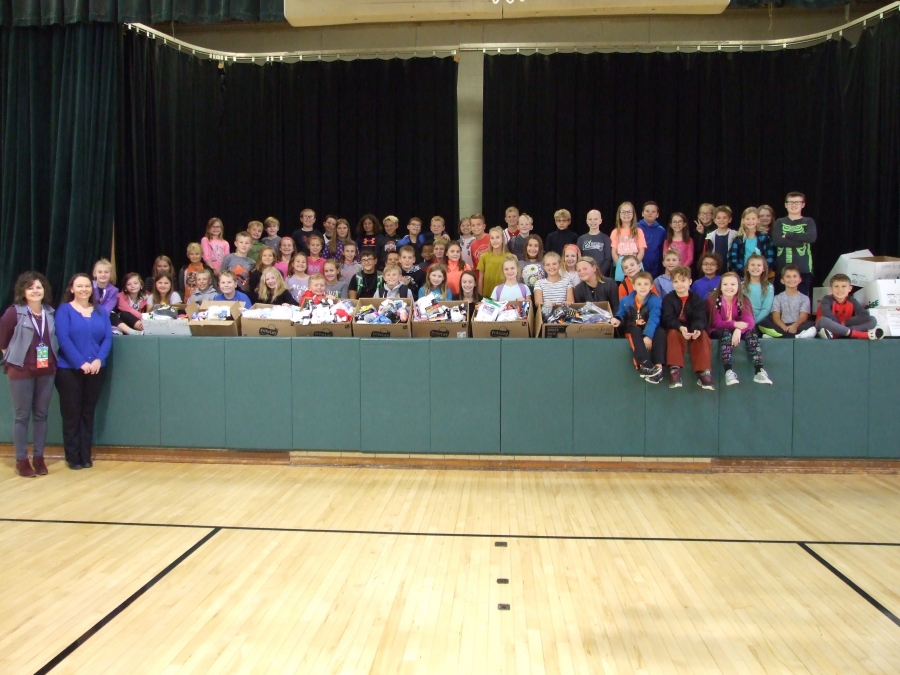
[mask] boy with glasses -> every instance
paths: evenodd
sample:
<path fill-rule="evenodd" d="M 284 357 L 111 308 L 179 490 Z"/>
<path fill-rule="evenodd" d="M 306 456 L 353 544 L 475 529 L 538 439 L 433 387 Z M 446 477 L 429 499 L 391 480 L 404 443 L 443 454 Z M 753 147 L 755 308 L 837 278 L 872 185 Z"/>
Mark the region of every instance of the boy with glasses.
<path fill-rule="evenodd" d="M 791 192 L 786 195 L 785 205 L 788 213 L 787 217 L 779 218 L 774 224 L 772 230 L 772 240 L 776 250 L 775 266 L 779 274 L 787 264 L 796 266 L 801 276 L 801 282 L 798 289 L 801 293 L 811 297 L 813 283 L 811 246 L 817 239 L 816 223 L 813 219 L 802 215 L 802 211 L 805 205 L 805 195 L 799 192 Z M 783 292 L 785 288 L 779 277 L 774 285 L 776 294 Z"/>
<path fill-rule="evenodd" d="M 571 215 L 569 211 L 565 209 L 555 211 L 554 218 L 557 229 L 549 234 L 546 239 L 545 252 L 554 252 L 562 256 L 565 245 L 572 244 L 577 245 L 578 237 L 576 233 L 569 229 L 572 221 Z"/>

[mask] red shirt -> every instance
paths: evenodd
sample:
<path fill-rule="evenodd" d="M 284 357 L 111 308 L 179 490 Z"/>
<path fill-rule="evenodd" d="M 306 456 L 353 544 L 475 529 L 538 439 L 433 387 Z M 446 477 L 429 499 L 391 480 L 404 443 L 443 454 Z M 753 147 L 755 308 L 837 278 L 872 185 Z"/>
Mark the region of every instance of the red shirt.
<path fill-rule="evenodd" d="M 485 234 L 479 239 L 473 240 L 470 246 L 470 252 L 473 263 L 473 268 L 477 268 L 480 257 L 490 248 L 490 242 L 489 235 Z"/>
<path fill-rule="evenodd" d="M 855 315 L 855 309 L 852 303 L 847 299 L 843 302 L 833 301 L 831 305 L 832 312 L 836 320 L 842 325 L 846 325 L 847 320 L 851 318 Z M 822 315 L 821 304 L 817 312 L 817 319 L 821 318 Z"/>

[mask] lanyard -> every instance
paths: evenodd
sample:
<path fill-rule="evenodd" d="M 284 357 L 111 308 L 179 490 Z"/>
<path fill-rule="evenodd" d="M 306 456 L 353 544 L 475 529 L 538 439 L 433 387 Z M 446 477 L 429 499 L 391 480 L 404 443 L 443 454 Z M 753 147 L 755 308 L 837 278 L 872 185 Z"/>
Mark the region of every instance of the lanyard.
<path fill-rule="evenodd" d="M 46 319 L 46 315 L 45 311 L 42 311 L 41 318 L 41 325 L 39 329 L 36 321 L 32 312 L 30 308 L 28 308 L 28 312 L 29 318 L 35 330 L 38 331 L 39 341 L 43 345 L 43 339 L 45 327 Z"/>

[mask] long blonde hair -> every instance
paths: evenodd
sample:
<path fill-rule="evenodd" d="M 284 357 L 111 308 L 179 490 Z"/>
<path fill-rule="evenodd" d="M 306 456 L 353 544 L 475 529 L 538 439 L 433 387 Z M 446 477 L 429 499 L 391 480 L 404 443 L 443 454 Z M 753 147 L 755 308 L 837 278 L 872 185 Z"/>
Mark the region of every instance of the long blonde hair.
<path fill-rule="evenodd" d="M 265 269 L 262 274 L 260 279 L 260 283 L 257 289 L 257 295 L 261 303 L 267 304 L 279 296 L 284 292 L 289 290 L 280 271 L 273 266 Z M 266 278 L 271 274 L 275 274 L 276 278 L 276 283 L 275 288 L 270 290 L 266 283 Z"/>
<path fill-rule="evenodd" d="M 751 206 L 744 209 L 741 216 L 741 220 L 740 225 L 738 230 L 738 234 L 744 241 L 748 237 L 748 233 L 746 228 L 744 222 L 745 217 L 749 214 L 754 213 L 759 217 L 759 210 L 755 207 Z M 757 234 L 762 233 L 758 224 L 757 226 Z"/>
<path fill-rule="evenodd" d="M 622 227 L 622 223 L 620 213 L 623 207 L 630 206 L 632 210 L 633 218 L 630 227 L 630 235 L 632 239 L 638 239 L 638 231 L 637 222 L 638 222 L 636 210 L 634 206 L 631 202 L 626 201 L 620 204 L 616 212 L 616 229 L 617 231 Z"/>

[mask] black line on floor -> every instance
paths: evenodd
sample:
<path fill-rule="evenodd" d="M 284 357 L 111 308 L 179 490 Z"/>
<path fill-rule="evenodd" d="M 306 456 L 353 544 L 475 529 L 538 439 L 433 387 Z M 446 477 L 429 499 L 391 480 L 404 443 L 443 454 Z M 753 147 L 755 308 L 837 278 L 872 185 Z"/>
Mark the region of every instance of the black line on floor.
<path fill-rule="evenodd" d="M 806 543 L 800 543 L 799 546 L 831 572 L 896 625 L 900 628 L 900 619 L 893 613 L 824 558 L 813 550 Z"/>
<path fill-rule="evenodd" d="M 95 624 L 41 668 L 34 675 L 43 675 L 48 673 L 123 611 L 132 604 L 181 563 L 219 532 L 221 528 L 215 528 L 197 542 L 139 589 Z"/>
<path fill-rule="evenodd" d="M 809 545 L 899 547 L 900 542 L 830 541 L 808 541 L 767 539 L 709 538 L 630 536 L 541 535 L 527 534 L 420 532 L 364 530 L 287 527 L 241 526 L 105 521 L 16 518 L 0 518 L 0 522 L 82 525 L 123 526 L 198 529 L 213 529 L 229 531 L 244 531 L 331 534 L 462 538 L 594 541 L 680 542 L 689 543 L 715 543 Z"/>

